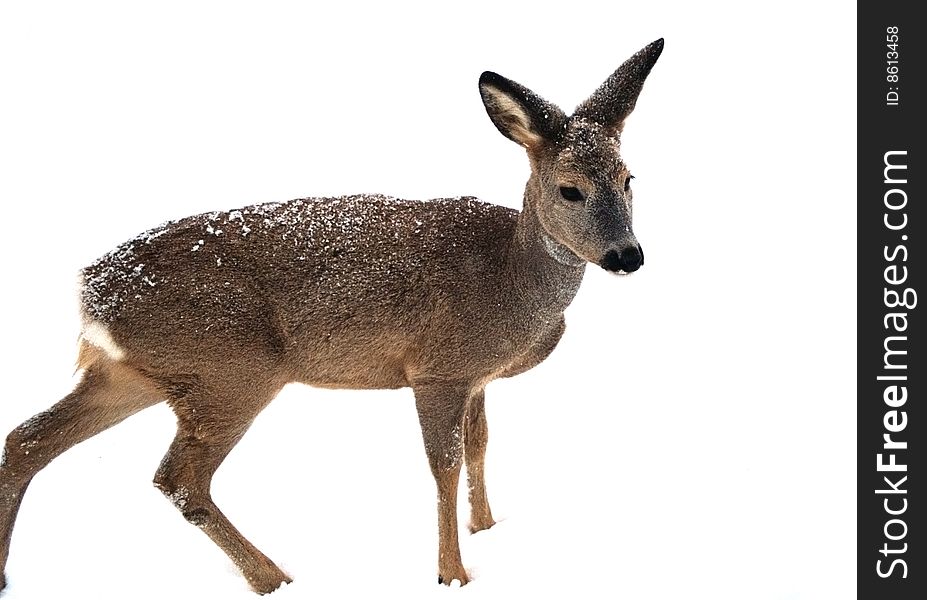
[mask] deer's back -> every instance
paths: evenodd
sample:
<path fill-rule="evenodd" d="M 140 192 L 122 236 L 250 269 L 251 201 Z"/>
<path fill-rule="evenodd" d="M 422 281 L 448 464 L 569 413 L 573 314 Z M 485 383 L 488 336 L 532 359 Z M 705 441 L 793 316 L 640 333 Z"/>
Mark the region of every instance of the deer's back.
<path fill-rule="evenodd" d="M 102 325 L 128 358 L 150 370 L 176 372 L 194 362 L 220 372 L 229 365 L 288 371 L 288 378 L 331 387 L 397 387 L 406 385 L 407 370 L 461 336 L 461 329 L 498 304 L 506 247 L 513 233 L 517 211 L 465 198 L 417 202 L 377 196 L 355 196 L 339 198 L 294 200 L 193 216 L 152 229 L 121 245 L 83 271 L 82 305 L 85 322 Z"/>

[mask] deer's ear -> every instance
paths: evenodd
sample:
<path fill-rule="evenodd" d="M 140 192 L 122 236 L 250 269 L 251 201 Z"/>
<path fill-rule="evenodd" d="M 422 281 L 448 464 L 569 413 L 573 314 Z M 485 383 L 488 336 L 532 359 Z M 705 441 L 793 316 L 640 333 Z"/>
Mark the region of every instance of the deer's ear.
<path fill-rule="evenodd" d="M 663 50 L 664 42 L 662 37 L 642 49 L 626 61 L 583 103 L 576 109 L 574 116 L 588 118 L 617 133 L 621 131 L 624 121 L 633 109 L 647 77 Z"/>
<path fill-rule="evenodd" d="M 537 148 L 545 142 L 555 141 L 562 133 L 566 117 L 562 110 L 542 98 L 524 86 L 491 72 L 484 72 L 479 79 L 479 90 L 489 117 L 502 134 L 529 149 Z"/>

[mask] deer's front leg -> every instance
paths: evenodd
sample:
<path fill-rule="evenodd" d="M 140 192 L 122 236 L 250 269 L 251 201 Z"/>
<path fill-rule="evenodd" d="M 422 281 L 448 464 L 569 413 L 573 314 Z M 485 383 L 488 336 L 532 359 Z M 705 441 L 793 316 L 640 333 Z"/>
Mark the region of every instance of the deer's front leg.
<path fill-rule="evenodd" d="M 458 484 L 464 449 L 462 431 L 463 421 L 471 391 L 470 386 L 456 382 L 431 382 L 413 384 L 418 413 L 428 460 L 437 485 L 438 499 L 439 552 L 438 563 L 438 581 L 449 586 L 455 578 L 462 586 L 470 580 L 463 567 L 459 550 L 456 503 Z"/>

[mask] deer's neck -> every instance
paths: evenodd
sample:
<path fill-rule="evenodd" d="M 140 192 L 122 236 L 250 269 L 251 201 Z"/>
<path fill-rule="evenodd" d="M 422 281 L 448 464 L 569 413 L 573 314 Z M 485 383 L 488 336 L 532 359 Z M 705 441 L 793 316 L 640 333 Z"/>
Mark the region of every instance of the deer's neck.
<path fill-rule="evenodd" d="M 545 230 L 538 217 L 536 206 L 540 191 L 536 178 L 533 174 L 526 187 L 523 208 L 518 218 L 508 257 L 508 267 L 513 286 L 520 300 L 533 310 L 543 314 L 560 313 L 570 304 L 579 288 L 585 269 L 585 262 L 564 246 L 555 241 Z"/>

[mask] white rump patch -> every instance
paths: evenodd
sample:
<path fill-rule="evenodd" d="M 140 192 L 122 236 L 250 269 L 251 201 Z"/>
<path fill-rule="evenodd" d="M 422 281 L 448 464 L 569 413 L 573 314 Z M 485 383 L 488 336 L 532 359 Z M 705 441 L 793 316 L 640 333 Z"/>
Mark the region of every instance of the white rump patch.
<path fill-rule="evenodd" d="M 105 352 L 108 357 L 115 361 L 120 361 L 124 358 L 125 354 L 124 350 L 117 345 L 106 326 L 97 321 L 90 321 L 84 327 L 80 337 L 83 340 L 99 348 Z"/>

